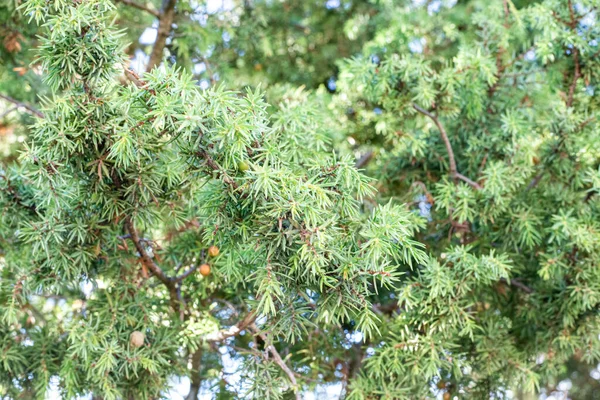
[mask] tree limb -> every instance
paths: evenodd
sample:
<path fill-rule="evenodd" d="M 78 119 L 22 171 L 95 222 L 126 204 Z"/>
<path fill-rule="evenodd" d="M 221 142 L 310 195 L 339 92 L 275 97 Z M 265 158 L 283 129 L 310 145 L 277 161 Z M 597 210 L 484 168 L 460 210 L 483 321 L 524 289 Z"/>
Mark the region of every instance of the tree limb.
<path fill-rule="evenodd" d="M 162 8 L 158 16 L 158 26 L 157 37 L 150 55 L 150 59 L 147 67 L 147 71 L 151 71 L 155 66 L 159 65 L 162 59 L 163 53 L 166 43 L 166 41 L 171 31 L 173 21 L 175 14 L 175 7 L 177 0 L 163 0 Z"/>
<path fill-rule="evenodd" d="M 44 114 L 40 111 L 34 107 L 25 103 L 19 101 L 9 96 L 2 94 L 0 94 L 0 98 L 1 98 L 11 103 L 16 105 L 19 108 L 23 108 L 29 112 L 31 114 L 41 118 L 44 118 Z"/>
<path fill-rule="evenodd" d="M 437 117 L 437 116 L 415 104 L 412 104 L 413 108 L 420 113 L 430 118 L 438 128 L 442 137 L 444 143 L 448 154 L 449 164 L 449 173 L 450 177 L 454 179 L 458 179 L 462 180 L 473 187 L 478 190 L 482 189 L 481 185 L 461 174 L 457 171 L 457 167 L 453 150 L 446 131 L 445 129 Z"/>
<path fill-rule="evenodd" d="M 142 4 L 136 2 L 132 0 L 116 0 L 116 2 L 120 2 L 121 3 L 147 12 L 156 17 L 159 17 L 160 15 L 158 11 L 147 7 Z"/>
<path fill-rule="evenodd" d="M 201 384 L 200 370 L 203 350 L 200 346 L 192 356 L 191 365 L 192 369 L 191 373 L 192 375 L 190 385 L 190 389 L 188 394 L 184 400 L 197 400 Z"/>

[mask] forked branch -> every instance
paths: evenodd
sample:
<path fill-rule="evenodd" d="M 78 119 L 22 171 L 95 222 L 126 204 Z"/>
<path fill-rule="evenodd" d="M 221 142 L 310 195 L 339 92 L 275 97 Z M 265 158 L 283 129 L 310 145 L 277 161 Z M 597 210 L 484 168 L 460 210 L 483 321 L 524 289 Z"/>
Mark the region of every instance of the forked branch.
<path fill-rule="evenodd" d="M 465 182 L 471 186 L 478 190 L 482 189 L 481 185 L 465 176 L 457 171 L 457 167 L 453 150 L 446 131 L 437 116 L 415 104 L 413 104 L 413 108 L 420 113 L 426 116 L 432 120 L 437 127 L 440 132 L 441 136 L 446 148 L 448 154 L 449 168 L 449 174 L 451 178 L 455 179 L 459 179 Z"/>

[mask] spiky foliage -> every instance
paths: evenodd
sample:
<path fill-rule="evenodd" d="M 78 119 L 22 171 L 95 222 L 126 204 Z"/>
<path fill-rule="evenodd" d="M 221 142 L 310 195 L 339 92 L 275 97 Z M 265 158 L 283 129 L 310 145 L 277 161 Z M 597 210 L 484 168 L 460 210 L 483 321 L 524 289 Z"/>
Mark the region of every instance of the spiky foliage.
<path fill-rule="evenodd" d="M 594 386 L 584 377 L 599 362 L 599 206 L 598 49 L 597 0 L 552 0 L 319 2 L 232 1 L 219 10 L 212 2 L 119 0 L 116 8 L 107 0 L 31 0 L 0 7 L 5 32 L 22 32 L 17 43 L 37 51 L 18 51 L 12 39 L 4 42 L 1 91 L 28 103 L 52 91 L 39 110 L 22 103 L 18 109 L 32 115 L 10 123 L 20 129 L 20 160 L 13 153 L 0 171 L 0 357 L 0 393 L 9 397 L 43 397 L 51 386 L 67 399 L 89 394 L 104 398 L 172 398 L 171 379 L 190 378 L 189 400 L 202 392 L 225 398 L 340 397 L 353 399 L 502 398 L 526 398 L 560 389 L 560 379 L 573 379 L 574 395 L 593 397 Z M 151 47 L 134 41 L 156 16 L 156 40 Z M 148 53 L 147 75 L 132 71 L 126 58 Z M 295 85 L 315 86 L 337 74 L 336 84 L 313 91 Z M 15 69 L 38 54 L 28 70 Z M 369 179 L 355 168 L 364 167 Z"/>

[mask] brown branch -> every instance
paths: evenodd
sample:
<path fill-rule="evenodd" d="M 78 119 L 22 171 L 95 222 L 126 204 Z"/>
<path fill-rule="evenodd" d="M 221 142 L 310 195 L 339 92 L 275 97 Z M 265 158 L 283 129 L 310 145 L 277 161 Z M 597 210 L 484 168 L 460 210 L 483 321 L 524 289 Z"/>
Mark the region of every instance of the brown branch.
<path fill-rule="evenodd" d="M 526 191 L 528 191 L 534 188 L 538 185 L 542 178 L 545 172 L 544 168 L 543 170 L 531 180 L 526 189 Z"/>
<path fill-rule="evenodd" d="M 41 118 L 44 118 L 44 114 L 40 111 L 34 107 L 25 103 L 19 101 L 9 96 L 2 94 L 0 94 L 0 98 L 1 98 L 11 103 L 16 105 L 19 108 L 23 108 L 29 112 L 31 114 Z"/>
<path fill-rule="evenodd" d="M 140 260 L 144 267 L 153 273 L 158 279 L 161 282 L 166 286 L 169 292 L 171 306 L 176 312 L 180 312 L 181 309 L 180 304 L 180 297 L 176 283 L 173 279 L 167 276 L 164 272 L 152 259 L 142 244 L 143 239 L 140 239 L 139 235 L 133 223 L 132 219 L 129 216 L 125 221 L 125 225 L 130 235 L 130 238 L 134 244 L 134 245 L 140 256 Z"/>
<path fill-rule="evenodd" d="M 509 17 L 510 13 L 508 4 L 508 0 L 503 0 L 504 14 L 505 23 L 504 24 L 505 28 L 508 28 L 509 26 Z"/>
<path fill-rule="evenodd" d="M 197 270 L 199 266 L 199 264 L 190 268 L 182 274 L 175 277 L 173 279 L 174 282 L 180 282 Z"/>
<path fill-rule="evenodd" d="M 175 7 L 177 0 L 163 0 L 162 8 L 158 16 L 158 26 L 157 37 L 151 52 L 149 62 L 147 67 L 147 71 L 151 71 L 155 66 L 159 65 L 162 59 L 167 38 L 171 32 L 173 20 L 175 15 Z"/>
<path fill-rule="evenodd" d="M 413 104 L 413 108 L 420 113 L 430 118 L 435 124 L 439 130 L 443 140 L 448 154 L 449 164 L 449 173 L 450 177 L 454 179 L 458 179 L 462 180 L 473 187 L 478 190 L 482 189 L 481 185 L 461 174 L 457 171 L 457 167 L 453 150 L 446 131 L 445 129 L 437 117 L 437 116 L 415 104 Z"/>
<path fill-rule="evenodd" d="M 221 168 L 214 160 L 210 154 L 206 151 L 201 149 L 197 151 L 197 155 L 203 158 L 208 167 L 212 169 L 213 171 L 217 171 L 220 175 L 225 183 L 231 186 L 235 190 L 239 188 L 239 185 L 224 171 Z"/>
<path fill-rule="evenodd" d="M 252 325 L 256 319 L 257 315 L 253 310 L 245 316 L 241 321 L 234 325 L 229 328 L 213 333 L 207 335 L 203 337 L 204 341 L 209 342 L 217 342 L 222 341 L 230 337 L 236 336 L 242 331 Z"/>
<path fill-rule="evenodd" d="M 534 292 L 534 290 L 520 281 L 514 278 L 509 280 L 505 279 L 506 278 L 501 278 L 500 280 L 505 283 L 509 284 L 514 287 L 519 289 L 529 294 Z"/>
<path fill-rule="evenodd" d="M 190 385 L 190 389 L 188 394 L 184 400 L 197 400 L 201 384 L 201 378 L 200 371 L 203 349 L 204 348 L 200 347 L 192 354 L 191 365 L 192 369 L 191 372 L 192 375 Z"/>
<path fill-rule="evenodd" d="M 293 371 L 287 366 L 277 350 L 269 341 L 267 337 L 264 333 L 260 332 L 256 325 L 252 324 L 249 328 L 266 343 L 270 343 L 265 347 L 271 354 L 275 363 L 281 368 L 288 377 L 292 385 L 292 390 L 294 391 L 296 400 L 300 400 L 301 398 L 298 388 L 298 384 L 295 376 Z"/>
<path fill-rule="evenodd" d="M 570 85 L 566 103 L 567 107 L 569 108 L 572 106 L 574 94 L 576 88 L 577 82 L 581 75 L 579 56 L 579 51 L 577 47 L 573 47 L 573 58 L 575 65 L 575 70 L 572 81 L 571 85 Z"/>
<path fill-rule="evenodd" d="M 355 168 L 359 169 L 365 166 L 370 162 L 373 157 L 374 153 L 372 150 L 369 150 L 358 159 L 355 164 Z"/>
<path fill-rule="evenodd" d="M 421 181 L 414 181 L 411 185 L 410 187 L 412 188 L 416 186 L 417 186 L 421 187 L 424 192 L 428 202 L 432 205 L 435 204 L 435 201 L 433 197 L 429 191 L 428 190 L 425 184 Z"/>
<path fill-rule="evenodd" d="M 132 0 L 116 0 L 116 2 L 119 2 L 125 5 L 127 5 L 137 9 L 145 11 L 156 17 L 157 17 L 161 16 L 157 10 L 151 9 L 143 5 Z"/>
<path fill-rule="evenodd" d="M 455 177 L 463 181 L 468 184 L 474 188 L 478 190 L 479 190 L 483 189 L 481 185 L 462 174 L 457 172 L 455 175 Z"/>

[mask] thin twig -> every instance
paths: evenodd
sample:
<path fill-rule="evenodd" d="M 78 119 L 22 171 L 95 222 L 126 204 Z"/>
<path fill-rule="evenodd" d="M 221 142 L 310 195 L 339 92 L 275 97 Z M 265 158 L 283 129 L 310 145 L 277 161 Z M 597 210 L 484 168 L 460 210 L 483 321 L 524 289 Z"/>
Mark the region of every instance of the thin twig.
<path fill-rule="evenodd" d="M 209 342 L 217 342 L 221 341 L 230 337 L 237 336 L 240 332 L 244 330 L 252 324 L 253 324 L 257 317 L 256 312 L 252 311 L 245 316 L 241 321 L 227 329 L 221 330 L 217 332 L 209 334 L 203 337 L 204 341 Z"/>
<path fill-rule="evenodd" d="M 159 281 L 163 283 L 167 288 L 169 292 L 171 306 L 177 313 L 181 310 L 178 289 L 175 281 L 166 275 L 162 269 L 154 262 L 142 244 L 142 242 L 131 218 L 127 218 L 125 221 L 125 225 L 130 234 L 130 238 L 139 254 L 141 263 L 157 277 Z"/>
<path fill-rule="evenodd" d="M 455 177 L 461 180 L 478 190 L 481 190 L 482 188 L 483 187 L 476 182 L 467 177 L 462 174 L 457 172 L 455 175 Z"/>
<path fill-rule="evenodd" d="M 264 341 L 267 345 L 266 349 L 270 352 L 273 357 L 274 362 L 283 370 L 288 377 L 292 385 L 292 388 L 295 394 L 295 398 L 298 400 L 302 399 L 301 398 L 298 388 L 298 384 L 295 376 L 293 371 L 287 366 L 282 358 L 279 353 L 264 333 L 260 332 L 256 325 L 252 324 L 250 327 L 251 330 Z"/>
<path fill-rule="evenodd" d="M 217 171 L 222 178 L 225 183 L 229 185 L 235 190 L 239 188 L 239 185 L 224 171 L 221 168 L 214 160 L 210 154 L 206 151 L 202 149 L 197 151 L 197 155 L 203 158 L 207 166 L 213 170 L 211 171 Z"/>
<path fill-rule="evenodd" d="M 9 108 L 9 109 L 0 115 L 0 119 L 2 119 L 14 111 L 18 109 L 18 106 L 16 106 Z"/>
<path fill-rule="evenodd" d="M 520 281 L 514 278 L 509 280 L 505 279 L 506 278 L 501 278 L 500 280 L 505 283 L 509 284 L 529 294 L 534 292 L 534 290 Z"/>
<path fill-rule="evenodd" d="M 0 98 L 1 98 L 9 102 L 14 104 L 19 108 L 23 108 L 29 112 L 31 114 L 41 118 L 44 118 L 44 114 L 40 111 L 34 107 L 28 104 L 19 101 L 9 96 L 2 94 L 0 94 Z"/>
<path fill-rule="evenodd" d="M 159 13 L 157 10 L 151 9 L 143 5 L 132 0 L 116 0 L 116 1 L 121 3 L 147 12 L 156 17 L 159 17 Z"/>
<path fill-rule="evenodd" d="M 196 265 L 191 267 L 183 273 L 182 274 L 175 277 L 173 279 L 174 282 L 180 282 L 184 280 L 185 278 L 189 276 L 198 269 L 199 265 L 199 264 Z"/>
<path fill-rule="evenodd" d="M 457 167 L 453 150 L 446 131 L 445 129 L 437 117 L 437 116 L 415 104 L 413 104 L 413 108 L 420 113 L 430 118 L 438 128 L 443 140 L 448 154 L 449 164 L 449 173 L 450 177 L 454 179 L 458 179 L 462 180 L 473 187 L 478 190 L 482 189 L 481 185 L 461 174 L 457 171 Z"/>

